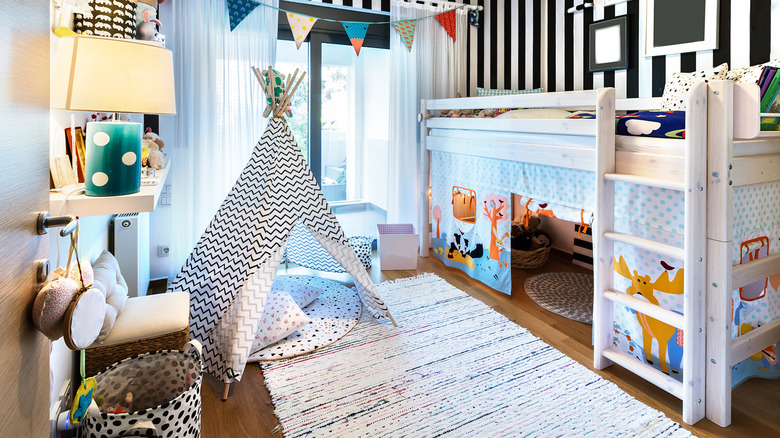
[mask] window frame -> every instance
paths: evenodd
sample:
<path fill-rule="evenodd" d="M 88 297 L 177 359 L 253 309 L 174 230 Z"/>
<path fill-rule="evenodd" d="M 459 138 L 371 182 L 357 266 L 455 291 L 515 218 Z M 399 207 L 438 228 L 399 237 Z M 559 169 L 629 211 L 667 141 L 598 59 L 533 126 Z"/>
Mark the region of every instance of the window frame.
<path fill-rule="evenodd" d="M 321 86 L 313 86 L 322 82 L 322 44 L 332 44 L 351 45 L 341 22 L 318 20 L 308 35 L 305 41 L 309 43 L 309 71 L 307 75 L 309 82 L 309 118 L 308 123 L 309 165 L 317 182 L 321 185 L 322 149 L 321 122 L 322 97 Z M 364 10 L 336 5 L 280 0 L 278 8 L 295 13 L 316 17 L 343 21 L 390 22 L 389 12 Z M 390 49 L 390 25 L 376 24 L 368 27 L 363 47 Z M 285 12 L 279 10 L 279 21 L 277 39 L 294 41 Z"/>

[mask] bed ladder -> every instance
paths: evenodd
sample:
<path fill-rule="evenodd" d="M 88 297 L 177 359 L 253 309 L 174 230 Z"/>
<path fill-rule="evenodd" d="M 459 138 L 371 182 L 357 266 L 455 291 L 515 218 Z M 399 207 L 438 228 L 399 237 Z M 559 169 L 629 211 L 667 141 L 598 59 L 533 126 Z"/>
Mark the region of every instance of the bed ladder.
<path fill-rule="evenodd" d="M 707 112 L 707 85 L 703 83 L 692 86 L 687 103 L 684 177 L 683 181 L 666 179 L 648 162 L 654 158 L 647 154 L 632 154 L 632 173 L 616 165 L 614 123 L 609 123 L 614 117 L 614 108 L 598 108 L 599 132 L 597 140 L 596 176 L 597 180 L 596 217 L 594 224 L 594 313 L 593 317 L 594 367 L 599 370 L 616 363 L 681 399 L 682 403 L 682 418 L 685 423 L 694 424 L 705 416 L 705 366 L 706 262 Z M 683 247 L 678 247 L 614 231 L 615 181 L 682 191 L 685 196 L 685 217 Z M 614 241 L 679 260 L 684 261 L 684 315 L 673 312 L 615 289 L 613 282 Z M 683 330 L 684 336 L 684 350 L 682 362 L 683 383 L 612 346 L 614 305 L 626 306 L 649 317 Z M 642 160 L 648 160 L 647 170 L 642 170 Z"/>

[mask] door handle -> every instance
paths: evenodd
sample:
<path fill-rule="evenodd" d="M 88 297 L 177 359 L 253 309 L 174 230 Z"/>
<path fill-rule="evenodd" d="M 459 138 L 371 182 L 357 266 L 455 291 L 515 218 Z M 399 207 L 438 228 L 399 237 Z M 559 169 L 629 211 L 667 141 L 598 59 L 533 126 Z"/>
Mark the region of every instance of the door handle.
<path fill-rule="evenodd" d="M 48 233 L 47 228 L 56 227 L 64 227 L 60 232 L 60 236 L 65 237 L 69 235 L 76 230 L 79 224 L 78 218 L 71 215 L 61 216 L 51 216 L 48 211 L 43 211 L 39 213 L 37 221 L 37 231 L 39 235 L 44 235 Z"/>

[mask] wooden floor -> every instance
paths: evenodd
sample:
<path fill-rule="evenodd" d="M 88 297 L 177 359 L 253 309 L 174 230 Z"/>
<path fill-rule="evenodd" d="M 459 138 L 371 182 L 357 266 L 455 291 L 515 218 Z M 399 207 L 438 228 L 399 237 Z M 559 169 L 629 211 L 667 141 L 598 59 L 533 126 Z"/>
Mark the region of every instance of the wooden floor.
<path fill-rule="evenodd" d="M 526 278 L 544 272 L 566 271 L 590 272 L 573 265 L 562 255 L 554 255 L 543 269 L 531 270 L 513 270 L 513 291 L 511 296 L 497 292 L 467 276 L 461 271 L 446 267 L 434 258 L 419 258 L 418 271 L 382 271 L 372 268 L 371 277 L 376 282 L 412 276 L 426 272 L 435 273 L 463 291 L 484 302 L 578 362 L 592 369 L 593 353 L 591 342 L 591 326 L 558 316 L 539 307 L 525 293 L 522 286 Z M 620 386 L 623 390 L 650 406 L 663 412 L 672 419 L 682 424 L 697 436 L 708 437 L 780 437 L 780 380 L 750 379 L 733 391 L 732 425 L 724 429 L 705 419 L 692 426 L 684 425 L 680 414 L 682 401 L 616 365 L 612 366 L 596 373 Z M 233 385 L 231 397 L 226 401 L 219 400 L 224 386 L 208 375 L 204 380 L 202 434 L 203 438 L 220 437 L 282 437 L 281 432 L 273 430 L 278 425 L 259 367 L 255 364 L 248 364 L 242 380 Z M 351 278 L 343 274 L 318 274 L 348 283 Z M 309 270 L 291 267 L 286 274 L 316 274 Z"/>

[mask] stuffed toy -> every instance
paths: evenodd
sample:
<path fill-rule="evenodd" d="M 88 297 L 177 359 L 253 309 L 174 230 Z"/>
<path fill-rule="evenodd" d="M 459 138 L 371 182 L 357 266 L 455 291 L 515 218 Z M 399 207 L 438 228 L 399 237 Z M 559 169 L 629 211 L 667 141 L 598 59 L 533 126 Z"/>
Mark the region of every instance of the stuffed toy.
<path fill-rule="evenodd" d="M 160 139 L 157 134 L 151 131 L 151 128 L 147 128 L 147 130 L 143 137 L 143 143 L 142 164 L 154 169 L 160 169 L 165 167 L 166 154 L 161 151 L 164 146 L 164 141 Z"/>
<path fill-rule="evenodd" d="M 54 340 L 64 337 L 66 345 L 71 349 L 76 350 L 85 348 L 92 344 L 97 338 L 104 319 L 105 300 L 102 293 L 93 287 L 94 273 L 89 261 L 84 258 L 75 263 L 66 275 L 65 270 L 61 268 L 54 271 L 51 275 L 47 283 L 38 294 L 33 305 L 33 322 L 37 328 L 49 338 Z"/>
<path fill-rule="evenodd" d="M 104 250 L 96 260 L 93 267 L 94 277 L 93 287 L 101 291 L 105 299 L 104 312 L 104 317 L 102 320 L 102 326 L 97 337 L 97 341 L 100 342 L 107 336 L 113 327 L 117 317 L 124 309 L 126 304 L 128 292 L 126 283 L 121 273 L 117 262 L 112 254 Z"/>

